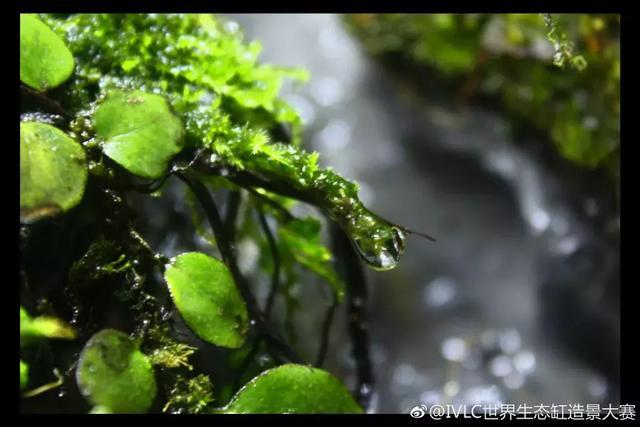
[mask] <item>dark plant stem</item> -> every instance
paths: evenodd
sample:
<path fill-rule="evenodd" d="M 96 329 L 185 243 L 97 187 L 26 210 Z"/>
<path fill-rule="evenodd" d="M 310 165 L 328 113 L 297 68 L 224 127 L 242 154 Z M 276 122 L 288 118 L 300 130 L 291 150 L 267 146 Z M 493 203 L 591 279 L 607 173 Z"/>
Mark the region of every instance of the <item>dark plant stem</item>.
<path fill-rule="evenodd" d="M 315 366 L 320 368 L 324 363 L 326 356 L 332 322 L 338 303 L 336 298 L 334 294 L 331 305 L 328 307 L 322 327 L 321 336 L 321 340 L 320 345 L 317 356 Z"/>
<path fill-rule="evenodd" d="M 355 394 L 356 399 L 365 410 L 369 407 L 373 390 L 374 378 L 369 352 L 369 337 L 366 319 L 367 290 L 365 276 L 358 256 L 353 248 L 349 239 L 342 229 L 335 224 L 331 224 L 332 243 L 337 262 L 338 271 L 343 277 L 347 286 L 348 329 L 352 343 L 352 354 L 356 363 L 357 387 Z"/>
<path fill-rule="evenodd" d="M 287 210 L 287 209 L 276 201 L 262 194 L 253 188 L 249 187 L 244 188 L 253 195 L 259 200 L 264 203 L 269 205 L 278 211 L 284 217 L 285 221 L 290 221 L 296 218 Z"/>
<path fill-rule="evenodd" d="M 129 226 L 129 234 L 132 239 L 151 256 L 151 258 L 161 271 L 164 272 L 166 266 L 169 262 L 169 258 L 159 253 L 154 251 L 148 243 L 133 227 Z"/>
<path fill-rule="evenodd" d="M 241 200 L 241 194 L 239 190 L 231 190 L 228 194 L 227 200 L 226 213 L 224 221 L 224 227 L 227 232 L 227 236 L 230 242 L 235 242 L 235 225 L 238 213 Z"/>
<path fill-rule="evenodd" d="M 192 191 L 203 209 L 212 229 L 223 260 L 229 269 L 247 305 L 250 317 L 269 345 L 286 358 L 295 363 L 304 363 L 301 357 L 284 341 L 273 327 L 265 319 L 259 309 L 255 298 L 251 292 L 248 283 L 238 268 L 233 249 L 228 239 L 216 205 L 205 185 L 194 177 L 187 171 L 179 171 L 174 174 L 185 183 Z M 274 355 L 275 360 L 280 358 Z"/>
<path fill-rule="evenodd" d="M 234 382 L 234 390 L 238 390 L 240 383 L 245 372 L 249 367 L 252 361 L 255 357 L 259 349 L 262 337 L 258 336 L 255 340 L 250 351 L 245 357 L 240 365 L 237 369 L 237 373 Z"/>
<path fill-rule="evenodd" d="M 50 113 L 56 114 L 61 116 L 68 120 L 71 118 L 71 117 L 62 106 L 60 103 L 50 98 L 44 94 L 36 91 L 22 84 L 21 83 L 20 88 L 21 95 L 31 99 L 41 108 Z"/>
<path fill-rule="evenodd" d="M 278 248 L 274 237 L 272 233 L 262 210 L 259 208 L 257 212 L 260 224 L 266 237 L 272 254 L 273 264 L 273 271 L 271 287 L 265 306 L 264 313 L 265 318 L 269 319 L 279 285 L 280 279 L 280 260 Z"/>

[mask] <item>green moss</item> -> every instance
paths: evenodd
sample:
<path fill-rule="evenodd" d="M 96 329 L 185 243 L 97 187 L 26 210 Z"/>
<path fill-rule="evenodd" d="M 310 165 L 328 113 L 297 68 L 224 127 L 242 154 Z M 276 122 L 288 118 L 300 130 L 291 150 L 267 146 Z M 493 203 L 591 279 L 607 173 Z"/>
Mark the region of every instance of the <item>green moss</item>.
<path fill-rule="evenodd" d="M 355 243 L 363 259 L 372 267 L 383 270 L 395 267 L 404 249 L 404 230 L 380 218 L 365 208 L 358 198 L 357 185 L 328 170 L 318 167 L 318 153 L 308 153 L 298 147 L 300 141 L 294 137 L 293 144 L 273 141 L 269 133 L 277 124 L 289 123 L 294 127 L 293 135 L 299 135 L 299 118 L 292 108 L 276 98 L 284 77 L 304 79 L 304 72 L 256 63 L 260 47 L 257 43 L 243 44 L 240 36 L 233 28 L 209 16 L 195 15 L 77 15 L 64 19 L 49 17 L 45 21 L 64 38 L 77 60 L 77 71 L 70 85 L 69 107 L 79 112 L 93 101 L 91 94 L 96 91 L 102 93 L 116 88 L 162 94 L 182 119 L 186 130 L 187 145 L 193 148 L 208 148 L 213 152 L 211 163 L 221 167 L 244 170 L 298 192 L 301 198 L 320 207 L 345 230 Z M 155 32 L 163 33 L 164 37 L 152 37 Z"/>
<path fill-rule="evenodd" d="M 32 94 L 34 105 L 22 104 L 25 116 L 37 115 L 53 106 L 62 115 L 52 120 L 60 129 L 47 124 L 55 135 L 63 134 L 82 151 L 83 178 L 75 181 L 87 186 L 86 195 L 76 195 L 60 209 L 68 209 L 81 201 L 78 225 L 68 226 L 79 235 L 90 229 L 92 241 L 82 256 L 70 265 L 65 294 L 73 308 L 74 324 L 83 332 L 94 330 L 102 309 L 101 295 L 111 295 L 127 310 L 133 323 L 130 334 L 103 328 L 86 342 L 77 364 L 76 379 L 81 392 L 93 407 L 91 413 L 145 412 L 153 406 L 157 391 L 155 366 L 164 390 L 164 411 L 196 413 L 209 411 L 214 397 L 212 383 L 207 375 L 188 376 L 196 363 L 191 356 L 198 349 L 174 339 L 161 297 L 170 297 L 184 322 L 204 341 L 249 354 L 244 343 L 249 333 L 272 334 L 263 344 L 271 347 L 279 338 L 277 329 L 263 313 L 249 312 L 234 282 L 241 273 L 213 257 L 199 253 L 185 253 L 169 261 L 164 255 L 156 253 L 135 229 L 136 214 L 128 203 L 128 191 L 157 194 L 156 186 L 171 172 L 184 171 L 210 189 L 220 188 L 230 193 L 249 189 L 252 203 L 243 203 L 244 192 L 240 193 L 239 216 L 245 215 L 245 225 L 261 194 L 288 209 L 297 201 L 315 205 L 347 232 L 366 261 L 376 269 L 394 268 L 404 247 L 405 230 L 371 213 L 359 200 L 357 185 L 318 165 L 318 154 L 302 150 L 299 115 L 277 96 L 284 79 L 306 80 L 306 72 L 257 63 L 259 43 L 244 43 L 236 27 L 210 15 L 40 15 L 73 57 L 75 71 L 52 92 Z M 292 412 L 362 412 L 341 383 L 323 370 L 290 365 L 250 384 L 244 391 L 262 393 L 273 385 L 279 395 L 255 411 Z M 331 252 L 320 241 L 320 223 L 310 218 L 281 220 L 276 213 L 265 210 L 278 219 L 277 250 L 281 256 L 281 293 L 286 300 L 285 326 L 292 332 L 293 310 L 299 303 L 293 290 L 299 280 L 295 270 L 301 265 L 325 279 L 341 300 L 345 286 L 333 269 Z M 264 243 L 255 224 L 240 229 L 229 244 L 234 253 L 235 236 Z M 32 320 L 21 308 L 21 338 L 30 334 L 38 318 Z M 260 400 L 237 398 L 234 411 L 247 411 Z M 29 157 L 21 134 L 21 171 Z M 230 396 L 237 387 L 222 383 L 219 394 Z M 209 237 L 198 215 L 193 215 L 196 229 Z M 161 286 L 162 272 L 170 295 L 152 286 Z M 313 387 L 314 396 L 303 395 L 307 383 Z M 92 226 L 81 229 L 89 216 Z M 208 218 L 216 210 L 207 206 Z M 265 369 L 265 364 L 254 364 L 253 368 Z M 71 232 L 74 249 L 77 235 Z M 249 369 L 244 378 L 256 374 Z"/>
<path fill-rule="evenodd" d="M 582 14 L 543 16 L 535 14 L 400 15 L 395 14 L 376 15 L 350 15 L 345 18 L 347 25 L 361 41 L 368 52 L 379 57 L 395 55 L 433 70 L 432 77 L 468 96 L 476 95 L 495 100 L 513 117 L 546 133 L 560 154 L 570 161 L 587 169 L 604 168 L 610 171 L 616 183 L 619 172 L 620 114 L 620 62 L 619 17 L 615 15 L 590 15 Z"/>
<path fill-rule="evenodd" d="M 163 409 L 164 412 L 177 413 L 185 413 L 194 414 L 203 413 L 213 401 L 213 386 L 208 376 L 204 375 L 199 375 L 189 379 L 179 378 L 169 392 L 169 398 L 167 403 Z"/>

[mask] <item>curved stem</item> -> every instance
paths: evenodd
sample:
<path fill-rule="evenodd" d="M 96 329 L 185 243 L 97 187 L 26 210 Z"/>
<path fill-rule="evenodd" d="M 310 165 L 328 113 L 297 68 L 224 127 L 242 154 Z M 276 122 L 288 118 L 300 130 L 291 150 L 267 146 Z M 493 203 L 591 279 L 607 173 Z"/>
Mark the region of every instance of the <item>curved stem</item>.
<path fill-rule="evenodd" d="M 227 231 L 227 235 L 230 241 L 233 242 L 235 241 L 235 225 L 238 212 L 241 200 L 241 195 L 240 191 L 232 190 L 228 192 L 227 202 L 226 213 L 224 221 L 224 226 Z"/>
<path fill-rule="evenodd" d="M 320 368 L 324 363 L 326 356 L 332 322 L 336 309 L 338 305 L 337 299 L 334 294 L 332 302 L 328 309 L 322 326 L 321 339 L 320 345 L 317 356 L 315 366 Z"/>
<path fill-rule="evenodd" d="M 271 288 L 267 300 L 264 311 L 264 316 L 268 319 L 275 300 L 275 296 L 277 292 L 280 279 L 280 260 L 278 248 L 274 237 L 270 229 L 263 212 L 259 207 L 257 211 L 260 224 L 263 230 L 268 242 L 272 255 L 274 267 L 272 278 Z"/>
<path fill-rule="evenodd" d="M 234 390 L 238 390 L 242 377 L 252 361 L 256 355 L 259 349 L 262 337 L 258 336 L 255 340 L 251 349 L 240 365 L 237 369 L 237 373 L 236 377 L 234 381 Z"/>
<path fill-rule="evenodd" d="M 238 267 L 233 249 L 229 241 L 216 205 L 204 184 L 195 178 L 187 171 L 176 171 L 175 175 L 185 183 L 193 192 L 203 209 L 212 229 L 223 260 L 229 269 L 246 303 L 251 319 L 270 346 L 292 362 L 297 363 L 303 363 L 302 358 L 286 343 L 266 320 L 258 308 L 255 298 L 251 292 L 247 282 Z"/>
<path fill-rule="evenodd" d="M 334 252 L 338 261 L 338 270 L 343 276 L 347 285 L 348 328 L 352 344 L 352 352 L 356 365 L 358 385 L 355 394 L 357 401 L 367 410 L 370 404 L 374 381 L 373 371 L 369 353 L 369 336 L 366 321 L 366 310 L 367 294 L 366 281 L 359 257 L 355 252 L 348 237 L 338 225 L 332 223 L 331 230 Z"/>

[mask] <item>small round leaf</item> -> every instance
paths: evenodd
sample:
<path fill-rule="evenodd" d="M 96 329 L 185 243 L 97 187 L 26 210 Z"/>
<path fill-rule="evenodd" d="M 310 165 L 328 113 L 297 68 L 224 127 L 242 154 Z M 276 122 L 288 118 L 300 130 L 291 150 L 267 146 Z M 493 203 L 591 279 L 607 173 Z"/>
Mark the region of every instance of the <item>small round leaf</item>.
<path fill-rule="evenodd" d="M 263 372 L 248 383 L 236 394 L 222 412 L 227 413 L 343 413 L 363 413 L 362 409 L 354 400 L 348 391 L 339 380 L 326 371 L 308 366 L 293 364 L 286 364 Z"/>
<path fill-rule="evenodd" d="M 20 206 L 22 222 L 32 222 L 41 218 L 66 211 L 79 203 L 83 196 L 87 177 L 86 157 L 83 148 L 65 133 L 58 129 L 48 124 L 34 122 L 21 122 L 20 127 Z"/>
<path fill-rule="evenodd" d="M 80 356 L 76 372 L 76 380 L 81 393 L 95 406 L 105 408 L 116 413 L 142 413 L 147 411 L 152 404 L 157 392 L 157 386 L 152 365 L 148 357 L 141 352 L 136 344 L 124 333 L 111 329 L 104 329 L 93 336 L 86 344 Z"/>
<path fill-rule="evenodd" d="M 127 92 L 115 90 L 108 93 L 95 110 L 93 118 L 97 136 L 102 142 L 103 150 L 105 154 L 130 172 L 141 177 L 153 179 L 161 177 L 167 168 L 169 160 L 182 149 L 184 129 L 181 122 L 171 111 L 167 102 L 162 96 L 136 91 Z"/>
<path fill-rule="evenodd" d="M 58 86 L 70 77 L 74 67 L 74 60 L 71 53 L 63 41 L 45 24 L 33 14 L 20 14 L 20 80 L 29 86 L 39 91 L 43 91 Z"/>
<path fill-rule="evenodd" d="M 220 261 L 201 253 L 192 252 L 182 254 L 173 259 L 167 267 L 164 276 L 175 304 L 180 314 L 187 324 L 200 338 L 209 343 L 228 348 L 238 348 L 243 345 L 248 328 L 248 315 L 245 303 L 240 294 L 227 267 Z"/>

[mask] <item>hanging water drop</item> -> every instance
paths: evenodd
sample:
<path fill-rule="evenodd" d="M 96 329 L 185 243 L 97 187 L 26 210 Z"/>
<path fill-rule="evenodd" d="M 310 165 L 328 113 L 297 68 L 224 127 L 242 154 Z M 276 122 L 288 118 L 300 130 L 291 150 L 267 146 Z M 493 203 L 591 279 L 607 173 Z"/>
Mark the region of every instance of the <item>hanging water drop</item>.
<path fill-rule="evenodd" d="M 397 266 L 400 257 L 404 251 L 406 232 L 394 226 L 388 226 L 391 230 L 385 230 L 383 238 L 376 235 L 357 237 L 352 239 L 356 251 L 365 262 L 372 268 L 379 271 L 387 271 L 392 269 Z"/>

